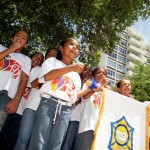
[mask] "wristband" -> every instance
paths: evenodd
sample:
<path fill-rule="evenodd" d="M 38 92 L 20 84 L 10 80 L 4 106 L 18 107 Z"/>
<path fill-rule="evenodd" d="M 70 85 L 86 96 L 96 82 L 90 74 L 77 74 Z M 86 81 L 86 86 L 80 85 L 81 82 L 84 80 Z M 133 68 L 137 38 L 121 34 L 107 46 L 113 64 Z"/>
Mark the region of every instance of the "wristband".
<path fill-rule="evenodd" d="M 20 97 L 18 96 L 13 97 L 17 99 L 20 100 Z"/>

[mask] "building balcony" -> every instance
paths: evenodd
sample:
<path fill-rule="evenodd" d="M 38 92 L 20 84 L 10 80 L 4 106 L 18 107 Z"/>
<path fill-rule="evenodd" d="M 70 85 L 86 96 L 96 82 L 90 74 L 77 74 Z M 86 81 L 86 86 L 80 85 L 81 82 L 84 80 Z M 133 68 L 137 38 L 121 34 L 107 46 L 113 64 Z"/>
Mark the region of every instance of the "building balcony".
<path fill-rule="evenodd" d="M 135 66 L 135 64 L 130 61 L 128 62 L 126 67 L 128 68 L 126 69 L 133 70 Z"/>
<path fill-rule="evenodd" d="M 127 56 L 127 58 L 129 61 L 138 62 L 144 63 L 145 61 L 145 59 L 143 59 L 131 53 L 128 53 Z"/>
<path fill-rule="evenodd" d="M 130 37 L 128 40 L 128 44 L 134 45 L 135 47 L 139 48 L 143 47 L 143 43 L 142 42 L 137 40 L 134 38 Z"/>
<path fill-rule="evenodd" d="M 144 54 L 144 50 L 142 50 L 132 45 L 129 45 L 128 47 L 128 51 L 130 51 L 132 53 Z"/>
<path fill-rule="evenodd" d="M 128 70 L 125 75 L 128 76 L 132 76 L 133 72 L 134 71 Z"/>
<path fill-rule="evenodd" d="M 139 40 L 142 41 L 144 40 L 144 38 L 140 33 L 139 35 L 138 31 L 132 28 L 131 28 L 128 33 L 129 36 Z"/>

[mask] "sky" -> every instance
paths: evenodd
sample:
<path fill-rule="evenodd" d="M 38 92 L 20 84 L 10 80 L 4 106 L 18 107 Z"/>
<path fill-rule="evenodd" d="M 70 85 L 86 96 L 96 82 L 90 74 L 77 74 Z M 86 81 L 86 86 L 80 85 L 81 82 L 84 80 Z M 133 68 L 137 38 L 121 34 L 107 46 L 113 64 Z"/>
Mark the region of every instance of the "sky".
<path fill-rule="evenodd" d="M 150 18 L 149 18 L 145 20 L 140 20 L 140 19 L 131 26 L 136 29 L 139 33 L 143 35 L 145 40 L 148 42 L 150 42 Z"/>

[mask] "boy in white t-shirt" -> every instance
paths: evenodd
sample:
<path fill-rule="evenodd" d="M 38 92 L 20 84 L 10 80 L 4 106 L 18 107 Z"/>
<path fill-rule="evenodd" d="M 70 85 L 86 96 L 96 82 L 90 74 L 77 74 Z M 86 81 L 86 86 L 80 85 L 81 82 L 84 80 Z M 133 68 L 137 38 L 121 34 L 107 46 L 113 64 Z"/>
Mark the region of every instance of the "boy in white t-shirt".
<path fill-rule="evenodd" d="M 41 71 L 41 67 L 37 68 L 37 67 L 32 70 L 33 77 L 29 78 L 31 80 L 36 80 L 37 84 L 38 85 L 33 88 L 32 89 L 30 95 L 29 95 L 27 103 L 25 109 L 23 113 L 23 118 L 22 116 L 21 124 L 18 137 L 17 142 L 14 149 L 17 150 L 26 150 L 31 136 L 33 125 L 35 115 L 36 111 L 41 99 L 40 94 L 40 88 L 41 86 L 39 80 L 38 82 L 39 75 Z M 51 57 L 57 57 L 58 50 L 55 48 L 49 48 L 46 53 L 45 56 L 45 60 L 46 60 Z"/>
<path fill-rule="evenodd" d="M 21 98 L 26 86 L 31 67 L 31 62 L 30 58 L 20 53 L 22 49 L 22 48 L 26 47 L 26 46 L 28 42 L 28 34 L 26 31 L 22 30 L 20 30 L 15 33 L 11 40 L 11 44 L 9 48 L 3 47 L 4 46 L 0 45 L 0 79 L 1 80 L 0 85 L 0 128 L 1 128 L 7 116 L 7 114 L 15 113 L 17 109 Z"/>
<path fill-rule="evenodd" d="M 123 95 L 131 98 L 134 99 L 134 98 L 131 94 L 131 84 L 130 80 L 126 77 L 121 78 L 119 81 L 118 81 L 116 85 L 117 85 L 117 91 L 121 94 Z"/>
<path fill-rule="evenodd" d="M 55 149 L 60 150 L 64 137 L 66 133 L 71 114 L 71 107 L 74 102 L 79 98 L 89 91 L 89 89 L 84 90 L 80 91 L 81 85 L 81 81 L 78 73 L 81 73 L 84 67 L 84 64 L 71 64 L 74 59 L 78 56 L 79 48 L 79 44 L 75 39 L 71 38 L 67 38 L 67 39 L 62 41 L 59 46 L 59 49 L 62 55 L 59 60 L 54 58 L 50 58 L 44 62 L 41 73 L 39 79 L 44 78 L 43 84 L 41 88 L 41 93 L 42 97 L 36 113 L 34 122 L 32 135 L 30 141 L 28 150 L 37 149 L 35 150 L 46 149 L 53 150 Z"/>
<path fill-rule="evenodd" d="M 96 67 L 92 72 L 91 76 L 97 83 L 97 87 L 93 88 L 91 92 L 82 97 L 81 106 L 81 115 L 79 127 L 78 134 L 76 138 L 75 143 L 73 150 L 90 150 L 94 137 L 94 132 L 96 128 L 96 123 L 97 125 L 99 111 L 101 107 L 101 100 L 102 102 L 101 96 L 101 92 L 103 89 L 103 85 L 104 87 L 107 83 L 108 85 L 108 79 L 106 78 L 107 74 L 107 71 L 102 67 Z M 83 89 L 86 89 L 88 85 L 86 83 L 83 85 Z"/>
<path fill-rule="evenodd" d="M 79 99 L 73 106 L 71 110 L 71 119 L 70 119 L 66 135 L 64 139 L 63 144 L 61 148 L 61 150 L 69 150 L 73 149 L 76 136 L 77 136 L 79 125 L 80 120 L 81 116 L 81 99 Z M 80 74 L 81 82 L 82 87 L 83 85 L 87 80 L 91 79 L 91 67 L 90 69 L 89 65 L 85 65 L 84 68 L 83 72 Z"/>
<path fill-rule="evenodd" d="M 27 103 L 28 97 L 30 93 L 32 86 L 34 87 L 34 75 L 32 70 L 37 67 L 37 68 L 39 67 L 40 69 L 40 66 L 43 61 L 44 57 L 42 53 L 37 52 L 31 56 L 31 67 L 32 69 L 29 76 L 28 83 L 25 90 L 23 94 L 17 110 L 16 113 L 10 114 L 7 117 L 5 121 L 1 131 L 0 134 L 0 149 L 6 149 L 4 150 L 10 149 L 14 149 L 14 147 L 16 143 L 20 126 L 20 124 L 23 112 L 25 108 Z"/>

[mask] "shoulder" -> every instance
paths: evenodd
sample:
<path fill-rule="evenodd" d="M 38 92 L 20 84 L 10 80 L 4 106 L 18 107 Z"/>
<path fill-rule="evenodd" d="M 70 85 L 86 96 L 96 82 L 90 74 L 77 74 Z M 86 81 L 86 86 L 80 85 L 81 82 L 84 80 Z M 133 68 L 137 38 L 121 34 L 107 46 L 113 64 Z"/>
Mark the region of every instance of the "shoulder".
<path fill-rule="evenodd" d="M 4 50 L 8 48 L 4 46 L 5 45 L 0 44 L 0 51 L 4 51 Z"/>
<path fill-rule="evenodd" d="M 40 72 L 41 70 L 41 66 L 37 66 L 33 68 L 32 68 L 31 72 Z"/>
<path fill-rule="evenodd" d="M 43 64 L 51 64 L 52 65 L 57 63 L 58 61 L 56 58 L 52 57 L 46 60 L 45 61 Z"/>
<path fill-rule="evenodd" d="M 18 53 L 18 55 L 20 58 L 21 59 L 23 60 L 21 61 L 29 62 L 30 63 L 31 62 L 31 58 L 21 53 Z"/>

